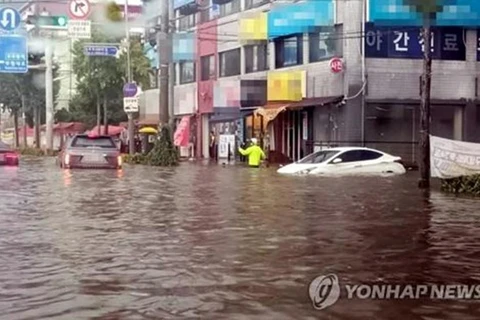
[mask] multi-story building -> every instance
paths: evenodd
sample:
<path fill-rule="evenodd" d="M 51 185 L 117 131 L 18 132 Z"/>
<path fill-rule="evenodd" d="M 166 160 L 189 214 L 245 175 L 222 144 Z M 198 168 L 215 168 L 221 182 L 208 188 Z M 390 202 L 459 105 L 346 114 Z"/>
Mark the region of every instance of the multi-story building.
<path fill-rule="evenodd" d="M 190 0 L 174 1 L 177 32 L 187 31 L 195 33 L 196 57 L 176 63 L 174 110 L 176 116 L 191 116 L 197 156 L 208 157 L 209 132 L 233 129 L 243 140 L 257 135 L 274 158 L 296 160 L 323 143 L 350 144 L 363 144 L 401 155 L 408 160 L 415 161 L 419 127 L 423 44 L 420 39 L 420 29 L 416 27 L 377 27 L 367 20 L 368 1 L 334 0 L 291 1 L 245 0 L 211 0 L 207 3 Z M 478 104 L 479 37 L 476 30 L 459 27 L 433 28 L 432 134 L 453 139 L 480 142 L 480 135 L 476 129 L 480 123 L 480 110 Z"/>

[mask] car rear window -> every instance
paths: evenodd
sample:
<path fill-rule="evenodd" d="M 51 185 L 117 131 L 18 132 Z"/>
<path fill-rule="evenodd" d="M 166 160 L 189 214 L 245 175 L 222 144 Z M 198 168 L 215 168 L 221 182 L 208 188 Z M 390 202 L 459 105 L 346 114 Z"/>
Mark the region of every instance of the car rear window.
<path fill-rule="evenodd" d="M 116 148 L 116 146 L 112 139 L 107 137 L 89 138 L 91 137 L 75 137 L 71 145 L 73 147 L 90 147 L 111 148 Z"/>

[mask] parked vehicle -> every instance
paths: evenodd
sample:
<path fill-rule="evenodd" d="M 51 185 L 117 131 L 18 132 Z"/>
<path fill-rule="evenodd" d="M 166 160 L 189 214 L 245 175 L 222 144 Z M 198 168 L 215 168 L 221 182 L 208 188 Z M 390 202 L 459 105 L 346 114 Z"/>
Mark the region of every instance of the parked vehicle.
<path fill-rule="evenodd" d="M 100 135 L 101 136 L 80 134 L 68 139 L 63 148 L 58 155 L 57 162 L 61 167 L 66 169 L 79 168 L 93 168 L 120 169 L 122 166 L 122 159 L 119 150 L 112 137 Z"/>
<path fill-rule="evenodd" d="M 18 166 L 19 164 L 19 154 L 8 145 L 1 141 L 0 142 L 0 165 L 9 166 Z"/>
<path fill-rule="evenodd" d="M 400 157 L 390 155 L 381 151 L 369 148 L 353 147 L 340 147 L 336 148 L 331 148 L 313 153 L 294 163 L 281 167 L 277 172 L 283 174 L 325 174 L 340 175 L 363 174 L 404 174 L 406 170 L 402 162 Z"/>

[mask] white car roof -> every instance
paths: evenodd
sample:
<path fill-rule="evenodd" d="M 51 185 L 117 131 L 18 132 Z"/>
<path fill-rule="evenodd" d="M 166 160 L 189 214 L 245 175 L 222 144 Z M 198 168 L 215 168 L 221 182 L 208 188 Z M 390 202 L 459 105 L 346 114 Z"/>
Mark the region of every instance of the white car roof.
<path fill-rule="evenodd" d="M 335 147 L 331 148 L 327 148 L 320 150 L 323 151 L 327 150 L 332 151 L 337 151 L 341 152 L 355 150 L 369 150 L 377 152 L 384 154 L 385 152 L 378 150 L 370 148 L 362 147 Z"/>

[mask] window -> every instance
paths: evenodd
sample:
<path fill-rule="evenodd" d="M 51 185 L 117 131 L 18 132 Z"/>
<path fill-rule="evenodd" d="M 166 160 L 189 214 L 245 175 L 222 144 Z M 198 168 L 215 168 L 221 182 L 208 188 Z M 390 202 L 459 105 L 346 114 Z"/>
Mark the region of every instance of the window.
<path fill-rule="evenodd" d="M 194 62 L 184 62 L 180 63 L 180 84 L 183 84 L 195 82 L 195 70 L 196 66 Z"/>
<path fill-rule="evenodd" d="M 223 52 L 219 54 L 220 66 L 220 77 L 224 77 L 238 75 L 241 73 L 240 66 L 240 48 L 235 49 Z"/>
<path fill-rule="evenodd" d="M 109 137 L 105 137 L 91 138 L 87 136 L 78 136 L 73 139 L 71 146 L 73 147 L 86 148 L 94 147 L 101 148 L 116 148 L 116 144 L 114 143 L 113 139 Z"/>
<path fill-rule="evenodd" d="M 324 162 L 332 157 L 337 154 L 338 154 L 338 151 L 318 151 L 320 152 L 313 153 L 298 161 L 298 163 L 302 164 L 315 163 L 320 163 Z"/>
<path fill-rule="evenodd" d="M 309 34 L 309 62 L 314 62 L 319 61 L 330 58 L 334 56 L 343 56 L 343 25 L 338 25 L 333 28 L 327 28 L 316 33 Z"/>
<path fill-rule="evenodd" d="M 179 18 L 179 31 L 185 31 L 194 27 L 195 27 L 196 23 L 196 14 L 189 14 L 191 15 L 181 16 Z"/>
<path fill-rule="evenodd" d="M 271 2 L 270 0 L 244 0 L 246 1 L 245 4 L 246 9 L 249 9 L 261 6 L 265 4 L 267 4 Z"/>
<path fill-rule="evenodd" d="M 208 55 L 210 56 L 201 57 L 201 80 L 203 81 L 215 78 L 215 72 L 214 55 Z"/>
<path fill-rule="evenodd" d="M 229 2 L 224 4 L 221 4 L 220 7 L 220 17 L 222 17 L 239 12 L 240 10 L 240 0 L 233 0 Z"/>
<path fill-rule="evenodd" d="M 281 38 L 275 41 L 275 64 L 276 68 L 288 67 L 289 66 L 299 65 L 303 63 L 303 35 L 297 35 L 284 38 Z"/>
<path fill-rule="evenodd" d="M 361 161 L 365 161 L 372 160 L 380 158 L 383 155 L 377 152 L 366 150 L 351 150 L 353 151 L 348 151 L 341 154 L 336 158 L 338 158 L 342 159 L 342 163 L 354 162 Z"/>
<path fill-rule="evenodd" d="M 260 71 L 268 70 L 268 44 L 261 44 L 259 45 L 253 45 L 245 46 L 245 72 L 248 73 Z"/>

